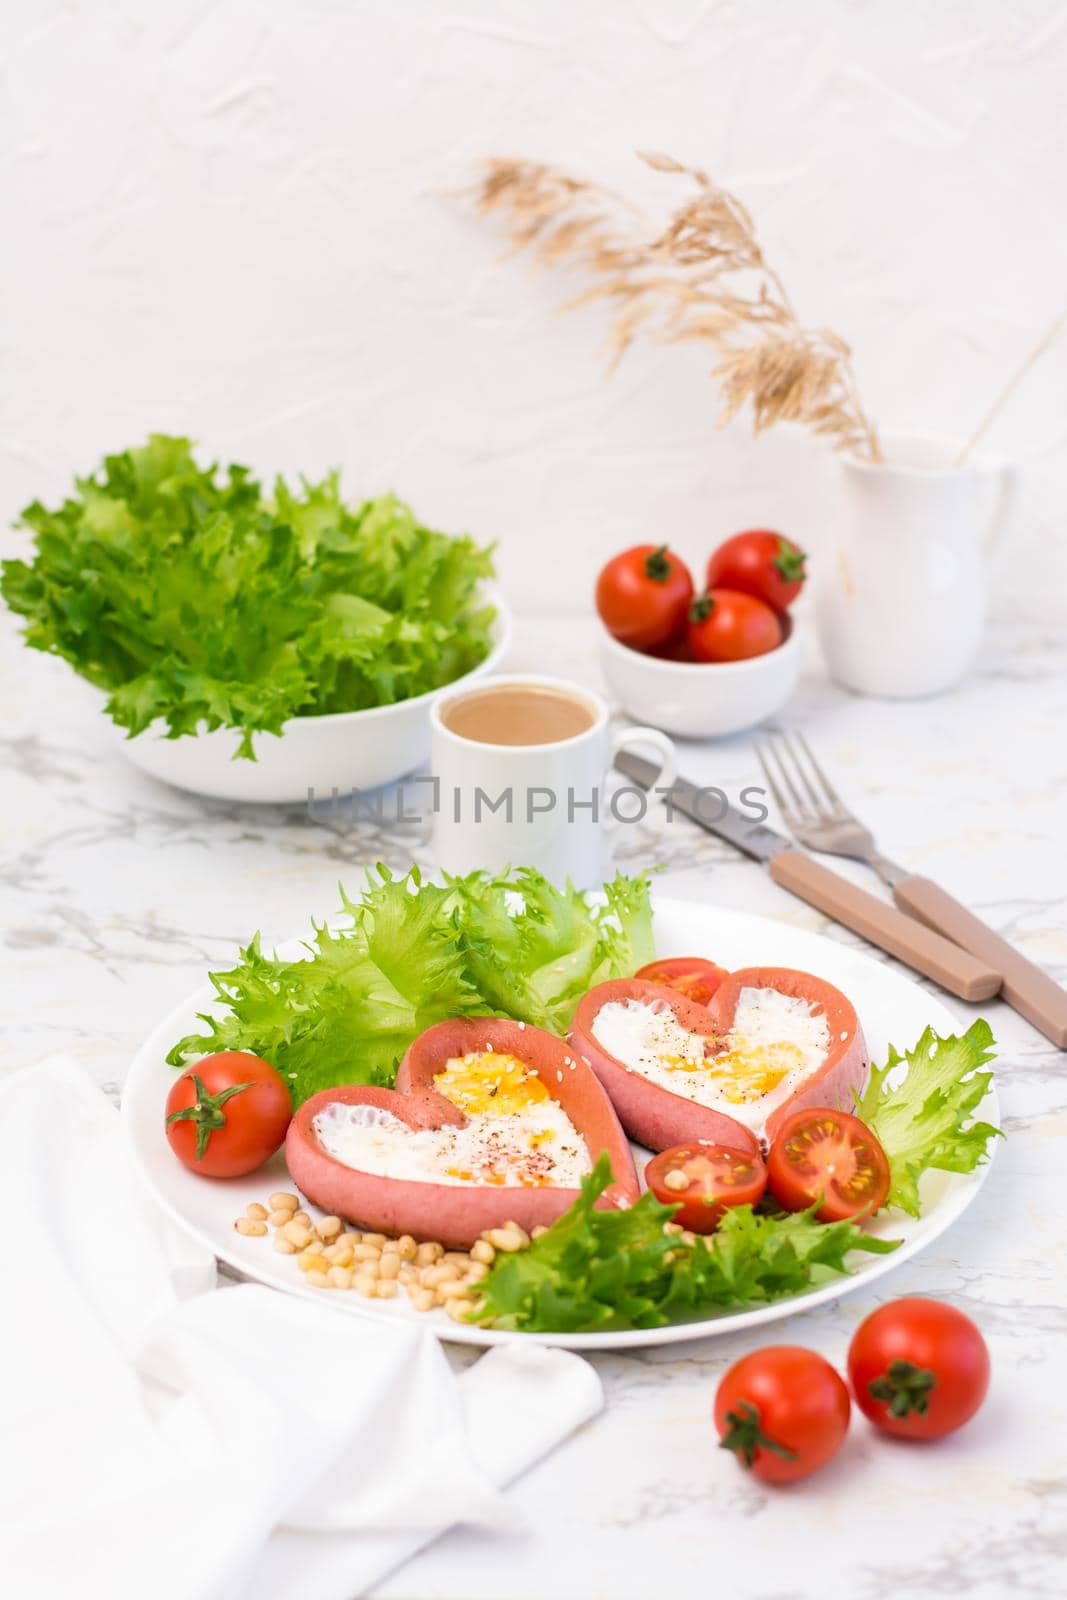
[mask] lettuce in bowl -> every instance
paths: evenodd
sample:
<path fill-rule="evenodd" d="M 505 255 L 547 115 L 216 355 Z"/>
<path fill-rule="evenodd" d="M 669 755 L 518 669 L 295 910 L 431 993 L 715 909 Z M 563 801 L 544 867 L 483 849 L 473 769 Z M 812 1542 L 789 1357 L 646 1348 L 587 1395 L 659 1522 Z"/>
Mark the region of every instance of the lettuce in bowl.
<path fill-rule="evenodd" d="M 107 695 L 106 712 L 132 737 L 160 720 L 169 739 L 225 726 L 241 733 L 237 754 L 254 759 L 253 734 L 279 731 L 286 720 L 393 705 L 447 685 L 477 666 L 489 654 L 494 608 L 484 600 L 483 582 L 492 575 L 491 551 L 468 538 L 432 531 L 392 494 L 352 505 L 342 498 L 337 473 L 293 488 L 279 478 L 269 493 L 244 466 L 197 465 L 189 439 L 152 434 L 145 446 L 110 456 L 55 510 L 36 502 L 24 510 L 19 523 L 34 534 L 33 559 L 3 561 L 0 590 L 9 607 L 24 619 L 27 645 L 60 656 Z"/>

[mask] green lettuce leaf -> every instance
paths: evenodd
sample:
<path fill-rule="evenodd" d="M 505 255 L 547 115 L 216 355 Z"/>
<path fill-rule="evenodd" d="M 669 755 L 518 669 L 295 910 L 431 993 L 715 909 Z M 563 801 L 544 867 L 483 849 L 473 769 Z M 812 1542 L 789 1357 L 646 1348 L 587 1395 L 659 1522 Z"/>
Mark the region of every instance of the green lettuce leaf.
<path fill-rule="evenodd" d="M 611 1181 L 610 1163 L 605 1153 L 582 1184 L 579 1198 L 553 1226 L 522 1252 L 501 1253 L 480 1286 L 480 1299 L 470 1317 L 500 1328 L 533 1331 L 594 1331 L 656 1327 L 721 1308 L 762 1304 L 801 1293 L 848 1271 L 851 1251 L 889 1253 L 898 1242 L 876 1239 L 853 1222 L 818 1224 L 809 1211 L 785 1217 L 758 1214 L 748 1205 L 728 1210 L 717 1232 L 689 1243 L 664 1229 L 678 1208 L 660 1204 L 649 1191 L 626 1210 L 595 1210 L 595 1201 Z"/>
<path fill-rule="evenodd" d="M 286 719 L 390 704 L 448 684 L 488 654 L 493 610 L 478 597 L 482 581 L 492 573 L 491 553 L 465 537 L 454 538 L 427 528 L 393 495 L 351 506 L 342 499 L 337 474 L 293 490 L 280 479 L 270 494 L 242 466 L 198 466 L 189 440 L 153 434 L 145 446 L 106 457 L 100 472 L 75 483 L 75 493 L 55 510 L 35 502 L 22 513 L 21 525 L 34 535 L 34 559 L 3 561 L 0 590 L 9 607 L 25 619 L 24 638 L 31 647 L 60 656 L 108 695 L 106 710 L 132 737 L 160 718 L 173 739 L 205 727 L 238 729 L 235 755 L 254 758 L 253 733 L 279 730 Z"/>
<path fill-rule="evenodd" d="M 341 928 L 315 926 L 305 959 L 286 960 L 263 953 L 258 934 L 241 952 L 234 968 L 210 975 L 220 1003 L 219 1014 L 202 1014 L 203 1029 L 178 1041 L 166 1057 L 173 1066 L 217 1050 L 247 1050 L 271 1062 L 288 1079 L 295 1105 L 322 1088 L 344 1083 L 392 1084 L 403 1051 L 424 1028 L 451 1016 L 505 1015 L 565 1034 L 580 995 L 597 980 L 627 975 L 651 957 L 651 916 L 647 877 L 614 880 L 601 903 L 569 886 L 557 890 L 539 874 L 528 870 L 494 877 L 480 872 L 439 885 L 423 883 L 416 868 L 400 879 L 380 865 L 357 901 L 342 894 Z"/>
<path fill-rule="evenodd" d="M 928 1026 L 915 1046 L 902 1056 L 891 1046 L 885 1066 L 872 1065 L 866 1092 L 857 1101 L 855 1114 L 876 1133 L 891 1162 L 891 1186 L 887 1202 L 915 1216 L 920 1215 L 919 1180 L 927 1168 L 967 1173 L 986 1159 L 988 1143 L 1002 1134 L 988 1122 L 970 1120 L 987 1093 L 994 1074 L 980 1070 L 996 1053 L 990 1025 L 980 1018 L 961 1036 L 941 1037 Z M 908 1069 L 895 1088 L 892 1084 L 902 1063 Z"/>

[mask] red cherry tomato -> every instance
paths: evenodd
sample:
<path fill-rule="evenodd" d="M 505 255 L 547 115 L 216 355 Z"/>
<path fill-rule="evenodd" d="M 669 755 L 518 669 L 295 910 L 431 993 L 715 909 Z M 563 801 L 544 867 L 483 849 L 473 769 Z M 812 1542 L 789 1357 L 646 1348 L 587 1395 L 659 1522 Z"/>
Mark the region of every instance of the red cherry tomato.
<path fill-rule="evenodd" d="M 741 1464 L 766 1483 L 781 1484 L 801 1479 L 824 1465 L 838 1451 L 847 1431 L 850 1415 L 849 1391 L 838 1374 L 819 1354 L 800 1347 L 773 1346 L 751 1353 L 729 1369 L 719 1384 L 714 1405 L 714 1419 L 722 1447 L 732 1450 Z"/>
<path fill-rule="evenodd" d="M 776 612 L 762 601 L 748 594 L 723 588 L 707 591 L 690 607 L 687 634 L 688 649 L 695 661 L 724 662 L 749 659 L 776 649 L 782 641 L 782 625 Z"/>
<path fill-rule="evenodd" d="M 755 1205 L 763 1195 L 767 1180 L 765 1164 L 758 1155 L 716 1144 L 698 1141 L 677 1146 L 654 1155 L 645 1170 L 645 1182 L 660 1202 L 680 1206 L 673 1220 L 685 1228 L 704 1234 L 714 1231 L 727 1208 L 747 1204 Z"/>
<path fill-rule="evenodd" d="M 727 970 L 708 960 L 696 957 L 682 957 L 654 961 L 640 968 L 635 974 L 635 978 L 663 984 L 676 990 L 692 1001 L 706 1005 L 727 975 Z"/>
<path fill-rule="evenodd" d="M 792 603 L 803 586 L 806 576 L 805 565 L 807 558 L 804 551 L 780 534 L 770 530 L 752 530 L 734 535 L 719 546 L 710 559 L 706 576 L 707 589 L 724 588 L 744 592 L 759 598 L 778 612 L 784 612 Z"/>
<path fill-rule="evenodd" d="M 598 577 L 595 595 L 597 611 L 607 630 L 621 642 L 636 650 L 651 650 L 665 645 L 684 629 L 688 610 L 694 593 L 691 575 L 685 565 L 664 546 L 639 545 L 621 553 L 608 562 Z"/>
<path fill-rule="evenodd" d="M 884 1150 L 872 1131 L 855 1116 L 828 1108 L 811 1108 L 797 1111 L 782 1123 L 767 1158 L 769 1187 L 776 1200 L 788 1211 L 805 1210 L 821 1198 L 822 1203 L 814 1214 L 819 1221 L 831 1222 L 873 1213 L 884 1204 L 890 1185 L 890 1166 Z"/>
<path fill-rule="evenodd" d="M 177 1157 L 192 1171 L 204 1176 L 224 1178 L 246 1175 L 262 1166 L 281 1145 L 293 1112 L 287 1085 L 274 1067 L 249 1052 L 222 1052 L 207 1056 L 181 1074 L 171 1088 L 166 1101 L 166 1136 Z"/>
<path fill-rule="evenodd" d="M 975 1324 L 958 1310 L 939 1301 L 911 1296 L 885 1305 L 870 1315 L 856 1331 L 849 1350 L 848 1372 L 857 1405 L 876 1426 L 896 1436 L 918 1439 L 935 1439 L 964 1425 L 980 1407 L 987 1393 L 990 1376 L 990 1359 L 984 1339 Z"/>

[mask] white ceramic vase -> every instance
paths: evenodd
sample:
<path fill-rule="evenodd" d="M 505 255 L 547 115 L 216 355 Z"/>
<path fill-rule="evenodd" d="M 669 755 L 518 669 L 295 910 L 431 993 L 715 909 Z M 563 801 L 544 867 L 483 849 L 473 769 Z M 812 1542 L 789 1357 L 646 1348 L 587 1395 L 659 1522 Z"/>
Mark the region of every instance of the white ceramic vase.
<path fill-rule="evenodd" d="M 927 434 L 890 434 L 881 440 L 884 458 L 878 465 L 846 456 L 835 459 L 835 502 L 819 564 L 817 599 L 820 638 L 829 671 L 844 687 L 864 694 L 901 698 L 931 695 L 950 689 L 964 677 L 978 654 L 985 616 L 987 554 L 1009 519 L 1016 479 L 1014 467 L 986 456 L 955 467 L 961 444 Z"/>

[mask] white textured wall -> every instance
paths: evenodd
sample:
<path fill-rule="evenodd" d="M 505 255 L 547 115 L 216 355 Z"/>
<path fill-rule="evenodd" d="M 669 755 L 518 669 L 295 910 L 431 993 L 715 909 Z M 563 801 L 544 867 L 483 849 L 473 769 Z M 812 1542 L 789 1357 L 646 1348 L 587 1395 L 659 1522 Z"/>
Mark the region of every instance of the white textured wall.
<path fill-rule="evenodd" d="M 353 494 L 394 485 L 430 520 L 501 540 L 503 574 L 519 603 L 583 602 L 598 561 L 622 541 L 667 536 L 696 558 L 716 538 L 748 522 L 773 521 L 817 543 L 816 449 L 804 438 L 712 432 L 715 399 L 698 350 L 642 349 L 608 382 L 596 362 L 604 325 L 598 312 L 554 318 L 568 284 L 520 262 L 501 263 L 493 234 L 436 191 L 482 151 L 519 151 L 565 162 L 655 200 L 674 190 L 631 160 L 634 146 L 661 148 L 705 166 L 746 200 L 802 312 L 851 339 L 869 408 L 881 423 L 967 432 L 1020 355 L 1067 302 L 1067 11 L 1058 0 L 711 2 L 707 0 L 377 0 L 129 0 L 124 4 L 5 0 L 2 281 L 4 317 L 1 513 L 61 491 L 71 472 L 154 428 L 183 430 L 266 471 L 343 465 Z M 1004 415 L 995 441 L 1028 464 L 1019 524 L 999 567 L 1003 610 L 1055 626 L 1067 585 L 1066 340 Z M 1046 562 L 1036 581 L 1024 555 Z"/>

